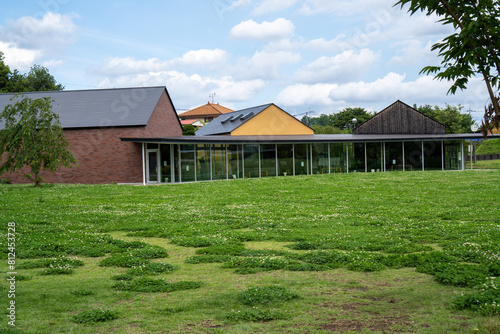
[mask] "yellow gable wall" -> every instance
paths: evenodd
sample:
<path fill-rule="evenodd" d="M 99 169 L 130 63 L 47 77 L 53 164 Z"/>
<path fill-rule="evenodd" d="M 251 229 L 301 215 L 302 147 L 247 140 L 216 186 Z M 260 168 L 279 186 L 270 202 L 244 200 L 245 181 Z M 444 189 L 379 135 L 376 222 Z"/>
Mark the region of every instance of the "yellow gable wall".
<path fill-rule="evenodd" d="M 230 133 L 233 135 L 310 135 L 314 134 L 314 131 L 290 115 L 280 109 L 274 105 L 271 105 L 260 113 Z"/>

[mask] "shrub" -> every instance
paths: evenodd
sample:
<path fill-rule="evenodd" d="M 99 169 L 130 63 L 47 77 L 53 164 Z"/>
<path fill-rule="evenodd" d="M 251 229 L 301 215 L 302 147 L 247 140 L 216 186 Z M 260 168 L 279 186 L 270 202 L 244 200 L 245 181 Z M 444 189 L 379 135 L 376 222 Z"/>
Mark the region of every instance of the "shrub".
<path fill-rule="evenodd" d="M 81 289 L 73 291 L 70 293 L 76 296 L 87 296 L 96 294 L 92 291 L 84 289 Z"/>
<path fill-rule="evenodd" d="M 417 271 L 434 275 L 436 280 L 437 281 L 443 284 L 447 284 L 457 286 L 474 288 L 480 285 L 484 282 L 485 278 L 489 276 L 489 273 L 487 269 L 477 265 L 465 264 L 452 264 L 430 263 L 422 266 L 417 267 Z"/>
<path fill-rule="evenodd" d="M 136 267 L 131 268 L 127 272 L 127 274 L 135 276 L 152 275 L 157 275 L 163 273 L 170 273 L 177 269 L 178 267 L 170 264 L 150 262 L 151 263 L 146 263 Z"/>
<path fill-rule="evenodd" d="M 314 250 L 319 249 L 320 246 L 316 243 L 307 241 L 303 241 L 290 245 L 287 246 L 287 247 L 294 250 Z"/>
<path fill-rule="evenodd" d="M 235 258 L 223 264 L 222 268 L 259 268 L 265 270 L 273 270 L 284 269 L 287 265 L 292 264 L 288 260 L 280 258 L 274 257 L 262 257 L 260 258 L 256 257 L 254 258 Z"/>
<path fill-rule="evenodd" d="M 244 250 L 245 252 L 245 249 L 243 245 L 239 243 L 237 244 L 232 244 L 225 243 L 221 244 L 218 244 L 204 248 L 196 250 L 196 254 L 211 255 L 230 255 L 237 256 L 241 255 Z"/>
<path fill-rule="evenodd" d="M 134 279 L 134 276 L 133 276 L 129 274 L 124 274 L 120 275 L 116 275 L 111 277 L 111 279 L 119 281 L 130 281 Z"/>
<path fill-rule="evenodd" d="M 125 281 L 119 282 L 112 287 L 118 290 L 128 291 L 143 292 L 170 292 L 183 290 L 196 289 L 204 285 L 200 282 L 187 281 L 183 281 L 172 283 L 167 282 L 162 279 L 157 279 L 141 278 L 136 280 L 130 281 Z"/>
<path fill-rule="evenodd" d="M 495 278 L 489 277 L 483 285 L 481 290 L 476 293 L 467 294 L 456 297 L 452 304 L 452 307 L 458 310 L 470 309 L 471 310 L 477 311 L 483 315 L 488 316 L 500 315 L 500 290 L 496 285 Z"/>
<path fill-rule="evenodd" d="M 228 322 L 266 322 L 276 320 L 288 319 L 290 317 L 285 313 L 280 311 L 274 310 L 260 310 L 254 307 L 253 309 L 241 311 L 233 311 L 225 315 L 225 320 Z"/>
<path fill-rule="evenodd" d="M 238 300 L 242 303 L 246 305 L 267 304 L 272 302 L 281 301 L 285 301 L 297 298 L 300 296 L 295 293 L 289 292 L 286 288 L 276 285 L 271 286 L 266 286 L 250 288 L 247 290 L 238 294 Z"/>
<path fill-rule="evenodd" d="M 119 315 L 115 312 L 107 310 L 94 309 L 92 310 L 84 311 L 72 317 L 73 322 L 81 324 L 92 323 L 103 322 L 117 319 Z"/>
<path fill-rule="evenodd" d="M 66 258 L 60 257 L 62 258 L 48 259 L 43 259 L 31 261 L 26 261 L 18 264 L 17 267 L 19 269 L 32 269 L 41 268 L 58 267 L 62 267 L 66 266 L 71 268 L 83 266 L 84 262 L 80 260 Z"/>

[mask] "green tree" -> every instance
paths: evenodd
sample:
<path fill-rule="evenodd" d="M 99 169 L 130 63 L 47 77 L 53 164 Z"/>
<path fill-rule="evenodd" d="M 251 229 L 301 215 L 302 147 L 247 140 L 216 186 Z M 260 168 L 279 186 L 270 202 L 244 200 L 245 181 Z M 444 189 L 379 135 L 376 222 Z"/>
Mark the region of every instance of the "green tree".
<path fill-rule="evenodd" d="M 10 74 L 11 76 L 11 71 L 9 67 L 4 62 L 4 55 L 0 50 L 0 93 L 5 91 L 5 87 L 7 86 L 9 79 Z"/>
<path fill-rule="evenodd" d="M 42 66 L 36 64 L 31 67 L 30 71 L 26 74 L 21 74 L 18 70 L 14 70 L 9 77 L 9 79 L 5 89 L 4 90 L 8 92 L 21 92 L 44 91 L 50 91 L 63 90 L 64 86 L 56 82 L 55 78 L 51 75 L 48 69 Z"/>
<path fill-rule="evenodd" d="M 467 113 L 462 113 L 463 106 L 452 106 L 448 105 L 444 108 L 440 108 L 437 106 L 432 107 L 431 105 L 424 105 L 415 108 L 425 114 L 433 118 L 446 126 L 446 133 L 471 133 L 471 126 L 475 123 L 471 115 Z"/>
<path fill-rule="evenodd" d="M 490 106 L 486 107 L 483 123 L 483 134 L 487 136 L 487 131 L 494 127 L 499 127 L 500 113 L 500 103 L 495 91 L 500 89 L 500 82 L 498 78 L 500 71 L 500 23 L 500 3 L 496 0 L 400 0 L 395 4 L 403 6 L 409 4 L 409 11 L 411 15 L 418 11 L 422 11 L 428 16 L 435 14 L 442 18 L 439 22 L 454 26 L 455 32 L 432 46 L 432 50 L 438 50 L 442 59 L 441 66 L 428 66 L 423 68 L 421 73 L 437 73 L 435 77 L 439 79 L 450 80 L 454 82 L 448 91 L 454 94 L 458 88 L 465 89 L 470 78 L 479 75 L 483 78 L 491 101 Z"/>
<path fill-rule="evenodd" d="M 349 107 L 344 109 L 338 113 L 330 115 L 331 123 L 333 126 L 342 129 L 348 129 L 352 128 L 354 117 L 356 120 L 356 126 L 364 122 L 374 115 L 370 113 L 363 108 L 359 107 L 351 108 Z"/>
<path fill-rule="evenodd" d="M 194 136 L 196 130 L 194 126 L 190 124 L 188 124 L 183 126 L 183 135 L 186 136 Z"/>
<path fill-rule="evenodd" d="M 311 125 L 310 127 L 314 130 L 315 134 L 337 134 L 346 133 L 346 130 L 342 130 L 339 128 L 335 127 L 331 125 Z"/>
<path fill-rule="evenodd" d="M 0 123 L 4 123 L 4 129 L 0 131 L 0 175 L 7 172 L 14 172 L 26 166 L 30 169 L 30 174 L 23 175 L 34 182 L 36 187 L 44 180 L 40 174 L 43 169 L 54 172 L 61 166 L 70 167 L 75 164 L 76 160 L 69 149 L 69 144 L 66 140 L 57 114 L 52 112 L 52 100 L 48 98 L 30 99 L 18 94 L 11 98 L 12 104 L 6 106 L 0 115 Z"/>

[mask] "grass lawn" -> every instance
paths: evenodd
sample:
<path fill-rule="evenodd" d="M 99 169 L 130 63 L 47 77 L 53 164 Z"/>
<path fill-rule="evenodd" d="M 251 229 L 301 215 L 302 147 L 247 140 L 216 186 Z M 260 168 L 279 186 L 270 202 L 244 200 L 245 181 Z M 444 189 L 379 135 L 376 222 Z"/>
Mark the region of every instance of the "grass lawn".
<path fill-rule="evenodd" d="M 6 280 L 0 281 L 0 301 L 4 315 L 0 323 L 0 333 L 388 333 L 500 333 L 500 295 L 492 278 L 500 274 L 500 170 L 487 169 L 459 172 L 410 172 L 333 174 L 317 176 L 269 178 L 155 186 L 79 185 L 45 185 L 39 188 L 19 185 L 0 185 L 1 275 L 16 270 L 15 297 L 9 297 L 10 283 Z M 9 269 L 7 229 L 15 224 L 15 261 Z M 15 300 L 15 330 L 8 324 L 9 304 Z"/>

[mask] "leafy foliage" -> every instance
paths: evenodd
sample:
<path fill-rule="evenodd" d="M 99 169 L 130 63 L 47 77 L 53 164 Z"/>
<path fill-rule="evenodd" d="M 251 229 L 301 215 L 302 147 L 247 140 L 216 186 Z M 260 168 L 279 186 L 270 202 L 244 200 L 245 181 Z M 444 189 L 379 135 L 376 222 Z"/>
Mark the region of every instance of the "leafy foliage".
<path fill-rule="evenodd" d="M 468 309 L 476 311 L 486 316 L 494 316 L 500 314 L 500 290 L 497 285 L 497 281 L 495 277 L 488 277 L 478 292 L 466 294 L 457 297 L 452 304 L 452 307 L 459 310 Z"/>
<path fill-rule="evenodd" d="M 434 1 L 414 0 L 399 0 L 395 5 L 409 5 L 408 11 L 412 14 L 418 11 L 424 12 L 427 16 L 435 14 L 441 17 L 440 23 L 453 26 L 455 32 L 432 46 L 431 51 L 437 50 L 442 58 L 441 66 L 427 66 L 420 72 L 425 74 L 437 73 L 436 78 L 442 80 L 449 80 L 454 82 L 448 91 L 453 94 L 459 89 L 465 89 L 470 78 L 478 74 L 483 77 L 490 97 L 491 108 L 486 108 L 485 117 L 483 124 L 483 135 L 490 129 L 489 123 L 491 122 L 498 128 L 500 117 L 500 108 L 499 101 L 495 94 L 500 87 L 498 76 L 500 72 L 500 43 L 498 37 L 500 30 L 499 26 L 500 4 L 494 0 L 477 1 L 449 0 Z"/>
<path fill-rule="evenodd" d="M 131 281 L 122 281 L 117 283 L 112 287 L 115 289 L 124 291 L 147 292 L 171 292 L 183 290 L 197 289 L 203 286 L 202 282 L 187 281 L 183 281 L 172 283 L 164 281 L 166 280 L 160 279 L 141 278 Z"/>
<path fill-rule="evenodd" d="M 12 71 L 3 61 L 3 54 L 0 50 L 0 93 L 7 93 L 9 92 L 14 93 L 38 91 L 52 91 L 63 90 L 64 86 L 56 82 L 55 78 L 50 74 L 48 69 L 39 65 L 33 65 L 28 73 L 22 75 L 16 68 Z"/>
<path fill-rule="evenodd" d="M 447 104 L 445 108 L 441 108 L 437 106 L 424 105 L 419 107 L 415 109 L 433 118 L 446 126 L 446 133 L 471 133 L 471 126 L 475 123 L 474 120 L 470 114 L 461 112 L 463 106 L 452 106 Z"/>
<path fill-rule="evenodd" d="M 227 322 L 266 322 L 276 320 L 288 319 L 290 316 L 283 312 L 278 310 L 260 310 L 257 308 L 252 308 L 252 309 L 240 311 L 233 311 L 227 314 L 226 314 L 225 318 Z"/>
<path fill-rule="evenodd" d="M 48 98 L 31 99 L 20 95 L 15 95 L 11 100 L 13 104 L 7 105 L 0 114 L 0 118 L 4 123 L 5 128 L 0 133 L 0 156 L 6 152 L 5 159 L 0 166 L 0 175 L 6 172 L 14 172 L 26 166 L 30 169 L 30 174 L 23 174 L 37 186 L 44 180 L 39 173 L 43 170 L 54 172 L 61 166 L 70 167 L 75 164 L 76 160 L 69 149 L 69 144 L 66 140 L 59 120 L 59 116 L 51 111 L 52 101 Z"/>
<path fill-rule="evenodd" d="M 170 264 L 151 262 L 150 263 L 146 263 L 132 268 L 127 271 L 127 274 L 135 276 L 156 275 L 163 273 L 171 273 L 179 267 Z"/>
<path fill-rule="evenodd" d="M 18 264 L 17 267 L 19 269 L 28 269 L 43 268 L 58 267 L 62 267 L 67 266 L 72 268 L 77 267 L 83 266 L 84 262 L 80 260 L 61 257 L 62 258 L 48 259 L 43 259 L 32 261 L 26 261 Z"/>
<path fill-rule="evenodd" d="M 80 324 L 87 324 L 100 322 L 104 322 L 113 320 L 118 319 L 118 313 L 113 311 L 97 309 L 92 310 L 84 311 L 72 317 L 73 322 Z"/>
<path fill-rule="evenodd" d="M 250 288 L 245 291 L 238 294 L 238 300 L 243 304 L 252 306 L 259 304 L 267 304 L 273 302 L 281 302 L 291 300 L 299 297 L 299 295 L 295 293 L 289 291 L 285 288 L 281 286 L 276 285 L 267 286 L 257 287 Z"/>

